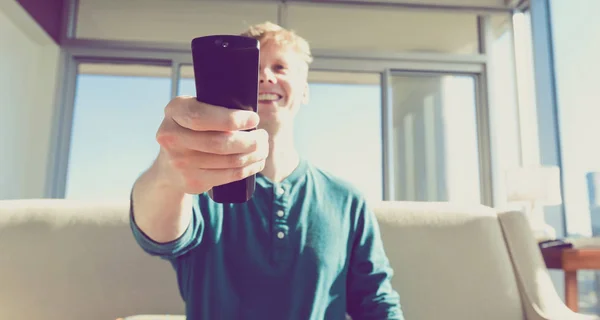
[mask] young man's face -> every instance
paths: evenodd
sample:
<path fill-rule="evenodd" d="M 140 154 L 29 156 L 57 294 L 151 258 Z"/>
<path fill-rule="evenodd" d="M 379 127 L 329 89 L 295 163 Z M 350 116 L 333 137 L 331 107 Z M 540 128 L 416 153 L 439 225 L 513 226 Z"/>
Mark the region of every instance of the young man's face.
<path fill-rule="evenodd" d="M 307 102 L 308 88 L 307 80 L 308 66 L 299 53 L 294 48 L 286 46 L 281 46 L 271 40 L 261 43 L 259 82 L 259 97 L 258 112 L 261 120 L 259 126 L 267 127 L 275 124 L 279 125 L 292 120 L 297 112 L 300 105 Z"/>

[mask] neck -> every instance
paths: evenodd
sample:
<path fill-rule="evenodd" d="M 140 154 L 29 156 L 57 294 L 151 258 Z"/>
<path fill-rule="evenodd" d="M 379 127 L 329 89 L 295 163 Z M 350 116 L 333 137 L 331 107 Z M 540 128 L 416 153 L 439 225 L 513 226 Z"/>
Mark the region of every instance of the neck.
<path fill-rule="evenodd" d="M 288 131 L 280 131 L 270 136 L 269 141 L 269 155 L 266 161 L 264 169 L 261 173 L 270 180 L 277 183 L 282 181 L 287 177 L 295 170 L 299 163 L 299 156 L 294 145 L 293 134 L 293 130 Z"/>

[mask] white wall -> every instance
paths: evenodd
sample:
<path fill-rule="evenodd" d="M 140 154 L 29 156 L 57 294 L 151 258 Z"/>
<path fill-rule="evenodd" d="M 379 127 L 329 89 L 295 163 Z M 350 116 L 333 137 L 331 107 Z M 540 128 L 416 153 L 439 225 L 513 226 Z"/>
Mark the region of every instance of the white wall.
<path fill-rule="evenodd" d="M 15 0 L 0 0 L 0 175 L 0 199 L 33 198 L 44 197 L 48 158 L 50 154 L 50 137 L 53 114 L 57 67 L 60 49 Z"/>

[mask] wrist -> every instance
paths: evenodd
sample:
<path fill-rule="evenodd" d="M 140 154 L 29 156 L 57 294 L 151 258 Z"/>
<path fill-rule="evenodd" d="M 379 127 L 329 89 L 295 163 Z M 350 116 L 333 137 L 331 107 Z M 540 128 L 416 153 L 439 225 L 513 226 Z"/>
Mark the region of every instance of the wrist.
<path fill-rule="evenodd" d="M 161 153 L 154 162 L 144 175 L 146 176 L 145 179 L 159 191 L 176 196 L 183 196 L 185 193 L 182 188 L 178 181 L 177 175 L 170 166 L 165 162 L 169 161 L 161 151 Z"/>

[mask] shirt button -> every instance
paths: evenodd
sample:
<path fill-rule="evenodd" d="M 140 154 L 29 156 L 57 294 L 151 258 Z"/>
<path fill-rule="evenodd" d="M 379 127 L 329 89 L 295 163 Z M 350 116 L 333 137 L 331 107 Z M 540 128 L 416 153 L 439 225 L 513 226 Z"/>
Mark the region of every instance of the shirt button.
<path fill-rule="evenodd" d="M 282 210 L 278 210 L 277 212 L 277 216 L 279 217 L 283 217 L 284 216 L 284 212 Z"/>
<path fill-rule="evenodd" d="M 281 196 L 282 195 L 286 192 L 285 191 L 282 187 L 279 187 L 276 192 L 277 192 L 277 194 Z"/>
<path fill-rule="evenodd" d="M 281 231 L 277 233 L 277 236 L 279 239 L 283 239 L 285 236 L 284 232 L 281 232 Z"/>

